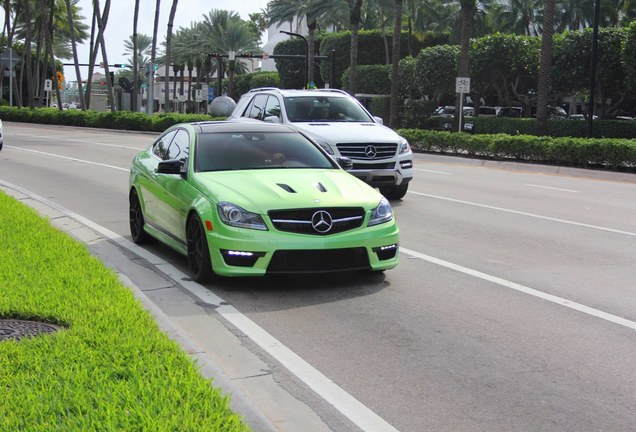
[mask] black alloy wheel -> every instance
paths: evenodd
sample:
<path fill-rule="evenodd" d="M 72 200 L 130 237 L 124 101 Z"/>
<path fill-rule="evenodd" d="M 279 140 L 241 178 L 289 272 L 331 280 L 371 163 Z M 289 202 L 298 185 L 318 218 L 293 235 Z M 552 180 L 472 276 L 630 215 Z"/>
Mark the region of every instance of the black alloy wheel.
<path fill-rule="evenodd" d="M 145 232 L 144 227 L 145 223 L 142 209 L 137 192 L 132 190 L 129 197 L 129 217 L 131 237 L 134 243 L 139 244 L 147 243 L 150 239 L 150 236 Z"/>
<path fill-rule="evenodd" d="M 200 219 L 196 214 L 189 218 L 187 225 L 187 249 L 188 269 L 193 280 L 200 283 L 204 283 L 210 281 L 214 274 L 212 268 L 210 253 L 205 231 L 202 223 Z"/>

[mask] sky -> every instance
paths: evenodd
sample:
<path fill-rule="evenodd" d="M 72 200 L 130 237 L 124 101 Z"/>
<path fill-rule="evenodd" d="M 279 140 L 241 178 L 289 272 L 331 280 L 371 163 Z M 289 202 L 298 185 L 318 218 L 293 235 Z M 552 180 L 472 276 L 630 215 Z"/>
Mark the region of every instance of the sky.
<path fill-rule="evenodd" d="M 266 7 L 268 0 L 179 0 L 174 22 L 173 33 L 181 27 L 189 27 L 191 23 L 203 21 L 203 16 L 214 9 L 226 10 L 238 12 L 243 19 L 248 20 L 250 13 L 259 12 Z M 108 64 L 127 63 L 128 58 L 124 54 L 124 42 L 132 35 L 134 7 L 134 0 L 111 0 L 110 11 L 105 36 Z M 139 8 L 138 33 L 152 37 L 154 25 L 154 19 L 156 0 L 141 0 Z M 167 31 L 167 26 L 172 0 L 161 0 L 159 23 L 158 46 L 160 42 L 164 41 Z M 80 0 L 78 6 L 82 9 L 80 13 L 85 19 L 85 23 L 90 26 L 90 20 L 92 16 L 92 0 Z M 79 63 L 88 63 L 89 49 L 88 44 L 78 45 L 78 51 Z M 66 80 L 76 80 L 74 66 L 65 66 L 64 70 Z M 86 79 L 88 68 L 81 68 L 82 78 Z M 72 63 L 72 59 L 63 61 Z"/>

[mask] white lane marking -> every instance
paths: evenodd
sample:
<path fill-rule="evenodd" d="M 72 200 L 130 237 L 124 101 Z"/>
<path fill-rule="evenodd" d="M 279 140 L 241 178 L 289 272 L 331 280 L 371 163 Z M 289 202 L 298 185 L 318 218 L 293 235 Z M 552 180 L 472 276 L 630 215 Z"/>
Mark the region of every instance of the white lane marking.
<path fill-rule="evenodd" d="M 423 169 L 413 168 L 414 171 L 416 171 L 432 173 L 446 175 L 452 175 L 452 173 L 446 172 L 438 171 Z"/>
<path fill-rule="evenodd" d="M 30 191 L 0 180 L 0 184 L 4 185 L 51 207 L 71 218 L 101 234 L 107 238 L 150 262 L 167 275 L 180 282 L 182 286 L 202 301 L 212 306 L 216 306 L 216 311 L 223 317 L 278 361 L 305 384 L 362 430 L 370 432 L 397 432 L 399 431 L 312 366 L 251 320 L 221 298 L 200 284 L 186 280 L 190 277 L 167 262 L 116 233 L 80 215 Z"/>
<path fill-rule="evenodd" d="M 411 194 L 453 202 L 483 208 L 536 218 L 556 222 L 577 226 L 598 230 L 635 237 L 636 237 L 636 232 L 625 231 L 594 225 L 577 222 L 568 220 L 550 217 L 532 213 L 519 211 L 493 206 L 462 200 L 428 194 L 412 191 L 407 192 Z"/>
<path fill-rule="evenodd" d="M 122 171 L 129 172 L 129 168 L 123 168 L 107 164 L 79 159 L 51 153 L 39 151 L 35 150 L 12 146 L 5 146 L 8 148 L 16 149 L 21 151 L 28 152 L 45 155 L 73 161 L 78 162 L 110 168 Z"/>
<path fill-rule="evenodd" d="M 87 144 L 108 147 L 120 148 L 129 149 L 133 150 L 140 151 L 148 147 L 146 146 L 141 148 L 121 145 L 117 144 L 110 144 L 91 141 L 86 140 L 72 139 L 60 137 L 53 138 L 56 140 Z M 14 133 L 10 135 L 22 137 L 37 138 L 43 141 L 51 141 L 52 137 L 44 137 L 40 135 L 23 134 L 19 133 Z"/>
<path fill-rule="evenodd" d="M 574 310 L 635 330 L 636 330 L 636 322 L 575 302 L 556 296 L 513 282 L 494 276 L 490 275 L 446 261 L 408 249 L 400 247 L 400 251 L 412 257 L 421 259 L 440 266 L 453 270 L 512 289 Z"/>
<path fill-rule="evenodd" d="M 540 188 L 552 190 L 567 192 L 574 193 L 580 193 L 580 191 L 566 189 L 560 188 L 551 187 L 539 185 L 531 184 L 525 184 L 525 186 Z"/>

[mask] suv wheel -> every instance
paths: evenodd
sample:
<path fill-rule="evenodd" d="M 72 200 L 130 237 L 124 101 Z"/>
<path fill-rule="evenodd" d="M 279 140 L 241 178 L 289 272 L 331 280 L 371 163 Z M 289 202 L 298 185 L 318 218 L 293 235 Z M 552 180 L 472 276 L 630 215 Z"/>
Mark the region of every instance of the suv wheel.
<path fill-rule="evenodd" d="M 399 200 L 403 198 L 406 194 L 408 189 L 408 183 L 405 183 L 398 186 L 384 187 L 380 188 L 380 192 L 389 200 Z"/>

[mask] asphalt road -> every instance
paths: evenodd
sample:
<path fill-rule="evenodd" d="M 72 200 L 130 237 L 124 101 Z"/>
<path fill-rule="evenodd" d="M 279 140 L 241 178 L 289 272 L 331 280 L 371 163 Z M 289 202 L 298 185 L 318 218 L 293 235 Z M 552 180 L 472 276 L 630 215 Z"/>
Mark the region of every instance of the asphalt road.
<path fill-rule="evenodd" d="M 424 431 L 632 431 L 636 425 L 636 176 L 601 175 L 591 171 L 492 163 L 428 155 L 415 155 L 415 178 L 406 197 L 393 205 L 401 232 L 401 265 L 381 276 L 344 275 L 323 277 L 285 277 L 224 281 L 204 286 L 207 291 L 214 293 L 381 419 L 377 430 Z M 113 232 L 129 238 L 127 204 L 128 167 L 134 154 L 151 144 L 156 135 L 10 123 L 5 123 L 5 145 L 0 155 L 0 179 L 33 192 Z M 320 390 L 285 377 L 291 374 L 274 358 L 268 359 L 270 371 L 281 386 L 313 408 L 329 430 L 371 430 L 335 402 L 322 400 Z M 185 259 L 156 244 L 148 249 L 183 271 Z M 261 349 L 238 329 L 234 331 L 252 351 Z"/>

